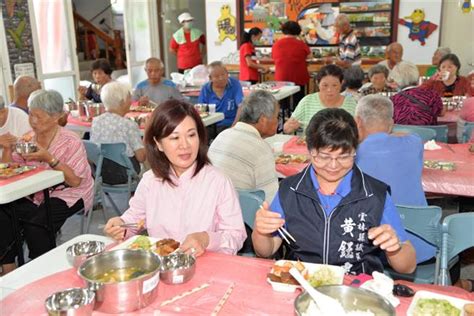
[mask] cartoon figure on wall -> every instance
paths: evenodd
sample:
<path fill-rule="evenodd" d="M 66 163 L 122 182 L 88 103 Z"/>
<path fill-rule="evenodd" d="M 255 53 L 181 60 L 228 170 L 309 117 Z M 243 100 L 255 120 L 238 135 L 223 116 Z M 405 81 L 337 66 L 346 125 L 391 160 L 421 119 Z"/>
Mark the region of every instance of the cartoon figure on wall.
<path fill-rule="evenodd" d="M 437 25 L 425 20 L 425 13 L 423 9 L 415 9 L 410 16 L 405 17 L 405 19 L 399 19 L 399 24 L 409 27 L 409 38 L 413 41 L 418 40 L 423 47 L 426 43 L 426 39 L 437 29 Z M 412 22 L 405 21 L 410 19 Z"/>
<path fill-rule="evenodd" d="M 217 26 L 219 34 L 219 42 L 221 43 L 227 38 L 232 41 L 236 41 L 236 20 L 235 16 L 231 15 L 231 9 L 229 5 L 225 4 L 220 9 L 221 14 L 217 21 Z"/>
<path fill-rule="evenodd" d="M 471 4 L 471 0 L 464 0 L 462 4 L 462 12 L 465 13 L 470 13 L 472 5 Z"/>

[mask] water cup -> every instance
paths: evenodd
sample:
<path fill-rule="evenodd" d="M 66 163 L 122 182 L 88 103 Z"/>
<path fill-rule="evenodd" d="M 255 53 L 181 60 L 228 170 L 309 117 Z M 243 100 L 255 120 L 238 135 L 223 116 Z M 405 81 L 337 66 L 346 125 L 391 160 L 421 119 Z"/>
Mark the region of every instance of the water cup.
<path fill-rule="evenodd" d="M 215 113 L 216 111 L 216 104 L 208 104 L 209 113 Z"/>
<path fill-rule="evenodd" d="M 445 81 L 449 78 L 450 73 L 447 71 L 445 71 L 441 73 L 441 78 L 444 82 Z"/>
<path fill-rule="evenodd" d="M 273 152 L 275 153 L 279 153 L 283 151 L 284 142 L 274 142 L 272 146 L 273 148 Z"/>

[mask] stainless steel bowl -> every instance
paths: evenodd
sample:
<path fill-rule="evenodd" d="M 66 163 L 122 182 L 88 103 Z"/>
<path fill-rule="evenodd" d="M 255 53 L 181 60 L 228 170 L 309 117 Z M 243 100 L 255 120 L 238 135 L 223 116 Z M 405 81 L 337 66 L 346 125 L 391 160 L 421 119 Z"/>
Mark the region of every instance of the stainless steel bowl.
<path fill-rule="evenodd" d="M 92 256 L 102 253 L 105 249 L 105 243 L 100 241 L 86 241 L 84 242 L 79 242 L 72 245 L 67 248 L 66 252 L 68 261 L 73 267 L 78 268 L 82 265 L 82 263 Z"/>
<path fill-rule="evenodd" d="M 383 297 L 373 292 L 363 289 L 342 285 L 332 285 L 330 286 L 322 286 L 317 288 L 317 290 L 339 301 L 347 312 L 354 311 L 370 311 L 376 315 L 381 315 L 394 316 L 396 315 L 394 307 Z M 306 292 L 303 292 L 295 299 L 294 304 L 295 311 L 297 315 L 301 316 L 305 315 L 310 303 L 312 300 Z"/>
<path fill-rule="evenodd" d="M 38 149 L 37 144 L 32 142 L 17 142 L 15 147 L 15 151 L 19 154 L 27 154 L 36 152 Z"/>
<path fill-rule="evenodd" d="M 190 280 L 193 276 L 195 272 L 196 264 L 196 260 L 194 256 L 186 254 L 182 252 L 177 252 L 161 258 L 162 264 L 160 274 L 160 278 L 164 283 L 169 284 L 181 284 L 186 282 Z"/>
<path fill-rule="evenodd" d="M 92 315 L 95 301 L 95 293 L 89 289 L 77 288 L 71 288 L 63 291 L 57 292 L 48 297 L 45 302 L 45 307 L 49 315 L 59 316 L 83 316 Z"/>
<path fill-rule="evenodd" d="M 96 297 L 95 310 L 106 313 L 118 313 L 131 312 L 147 306 L 154 301 L 157 295 L 160 269 L 160 258 L 151 251 L 123 249 L 101 253 L 90 258 L 84 262 L 78 270 L 79 275 L 90 289 L 94 289 L 96 293 Z M 104 282 L 101 278 L 105 273 L 109 273 L 113 270 L 124 269 L 137 268 L 143 273 L 126 281 L 110 281 Z"/>

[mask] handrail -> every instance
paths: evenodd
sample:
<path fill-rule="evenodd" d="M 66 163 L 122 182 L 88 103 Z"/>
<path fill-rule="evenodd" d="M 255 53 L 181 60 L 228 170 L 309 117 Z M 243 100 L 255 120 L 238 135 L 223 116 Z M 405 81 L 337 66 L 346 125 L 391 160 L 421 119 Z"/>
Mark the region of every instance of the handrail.
<path fill-rule="evenodd" d="M 76 12 L 73 12 L 73 15 L 77 32 L 79 24 L 82 24 L 86 31 L 85 42 L 84 41 L 86 59 L 89 59 L 90 55 L 88 48 L 87 34 L 91 32 L 97 37 L 104 41 L 105 45 L 105 49 L 106 57 L 109 61 L 109 45 L 112 49 L 115 59 L 115 69 L 124 69 L 123 52 L 122 54 L 123 46 L 123 42 L 121 36 L 121 32 L 118 30 L 113 30 L 114 36 L 112 37 L 105 32 L 100 29 L 88 20 Z M 96 58 L 99 54 L 99 48 L 97 45 L 96 50 Z M 77 36 L 78 41 L 80 36 Z"/>

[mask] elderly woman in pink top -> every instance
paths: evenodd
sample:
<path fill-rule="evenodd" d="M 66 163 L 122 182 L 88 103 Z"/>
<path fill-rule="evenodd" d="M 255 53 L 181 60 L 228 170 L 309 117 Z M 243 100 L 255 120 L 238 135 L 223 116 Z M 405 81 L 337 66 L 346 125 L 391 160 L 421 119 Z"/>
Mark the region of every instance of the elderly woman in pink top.
<path fill-rule="evenodd" d="M 38 145 L 38 151 L 33 153 L 20 155 L 12 152 L 12 148 L 4 148 L 3 157 L 4 162 L 12 161 L 37 165 L 42 168 L 60 171 L 64 173 L 64 183 L 50 190 L 50 207 L 55 232 L 59 230 L 67 218 L 84 208 L 89 211 L 92 207 L 93 193 L 93 180 L 85 149 L 81 140 L 76 134 L 58 125 L 58 121 L 63 117 L 63 99 L 59 93 L 53 90 L 39 90 L 32 93 L 28 100 L 29 114 L 29 122 L 32 128 L 33 132 L 27 135 Z M 23 229 L 23 233 L 28 246 L 30 258 L 34 258 L 50 250 L 49 234 L 45 227 L 47 221 L 43 193 L 39 192 L 32 197 L 20 199 L 12 203 L 12 207 L 20 221 L 20 229 Z M 9 247 L 15 239 L 12 228 L 10 209 L 3 209 L 0 204 L 0 260 L 4 274 L 15 268 L 16 247 Z"/>
<path fill-rule="evenodd" d="M 176 100 L 169 100 L 157 107 L 151 116 L 145 136 L 146 155 L 152 169 L 145 173 L 137 188 L 135 195 L 130 201 L 130 208 L 122 216 L 110 219 L 104 229 L 105 233 L 119 241 L 127 235 L 137 234 L 137 230 L 126 230 L 118 225 L 126 223 L 134 223 L 145 220 L 145 226 L 150 236 L 158 238 L 171 238 L 181 242 L 181 250 L 202 255 L 206 250 L 231 254 L 235 254 L 242 246 L 246 236 L 241 210 L 236 192 L 230 180 L 210 164 L 207 154 L 207 139 L 205 127 L 199 115 L 190 104 Z"/>

